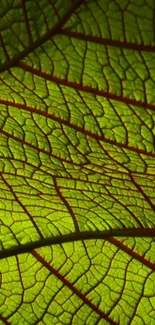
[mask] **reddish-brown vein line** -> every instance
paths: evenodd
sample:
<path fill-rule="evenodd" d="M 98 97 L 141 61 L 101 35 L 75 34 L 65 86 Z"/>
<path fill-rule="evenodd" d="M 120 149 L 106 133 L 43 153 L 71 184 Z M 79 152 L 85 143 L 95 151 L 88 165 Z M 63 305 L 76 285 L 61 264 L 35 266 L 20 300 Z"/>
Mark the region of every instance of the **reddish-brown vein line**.
<path fill-rule="evenodd" d="M 141 256 L 137 253 L 128 247 L 126 246 L 121 242 L 118 239 L 114 238 L 111 237 L 106 240 L 110 242 L 113 244 L 118 247 L 126 253 L 133 257 L 139 261 L 144 264 L 148 267 L 155 271 L 155 264 L 145 258 L 146 257 Z"/>
<path fill-rule="evenodd" d="M 84 129 L 72 123 L 55 116 L 49 113 L 42 111 L 38 109 L 32 108 L 28 106 L 24 106 L 24 105 L 3 100 L 0 100 L 0 104 L 1 103 L 15 107 L 16 107 L 20 108 L 24 110 L 28 110 L 34 113 L 39 114 L 48 118 L 50 118 L 58 122 L 75 129 L 75 130 L 79 131 L 87 136 L 89 136 L 97 140 L 97 141 L 100 140 L 104 142 L 118 146 L 122 148 L 134 151 L 134 152 L 148 156 L 155 157 L 155 153 L 150 152 L 146 152 L 141 149 L 136 148 L 132 146 L 120 143 L 113 140 L 108 139 L 103 135 L 97 135 L 88 130 L 84 130 Z M 0 130 L 0 132 L 16 140 L 28 145 L 41 152 L 43 152 L 48 154 L 50 154 L 42 149 L 38 148 L 33 145 L 29 144 L 29 143 L 14 136 L 10 134 L 3 130 Z M 62 158 L 61 158 L 62 161 L 68 162 L 70 162 L 66 160 Z M 59 157 L 55 156 L 57 159 L 61 159 Z M 52 156 L 54 157 L 53 153 Z"/>
<path fill-rule="evenodd" d="M 140 185 L 137 183 L 136 182 L 134 179 L 134 178 L 130 172 L 130 178 L 132 182 L 138 190 L 140 194 L 141 193 L 143 197 L 143 199 L 144 197 L 146 201 L 153 211 L 155 212 L 155 206 L 151 201 L 150 199 L 142 189 Z"/>
<path fill-rule="evenodd" d="M 59 197 L 66 207 L 69 213 L 73 220 L 76 232 L 79 232 L 79 228 L 77 220 L 72 209 L 65 198 L 61 192 L 61 191 L 58 185 L 57 184 L 56 178 L 54 177 L 53 176 L 53 180 L 54 182 L 55 188 Z"/>
<path fill-rule="evenodd" d="M 3 176 L 1 173 L 1 177 L 2 179 L 6 185 L 10 190 L 10 191 L 13 195 L 17 202 L 22 208 L 25 213 L 29 218 L 37 231 L 41 239 L 43 239 L 44 238 L 40 230 L 35 222 L 33 218 L 30 214 L 26 208 L 20 201 L 16 194 L 13 190 L 12 188 L 7 181 Z"/>
<path fill-rule="evenodd" d="M 77 32 L 73 32 L 66 29 L 63 29 L 61 32 L 62 35 L 65 35 L 69 37 L 72 37 L 85 41 L 93 42 L 104 45 L 113 46 L 123 48 L 127 48 L 133 50 L 145 51 L 150 52 L 154 52 L 155 50 L 155 45 L 151 46 L 151 45 L 138 44 L 124 41 L 113 40 L 99 37 L 95 36 L 88 35 Z"/>
<path fill-rule="evenodd" d="M 45 260 L 42 256 L 34 250 L 31 252 L 34 257 L 45 267 L 53 274 L 63 283 L 76 295 L 86 304 L 92 309 L 103 319 L 104 319 L 113 325 L 117 325 L 116 324 L 112 319 L 103 312 L 93 303 L 81 292 L 70 282 L 56 270 L 50 265 Z"/>
<path fill-rule="evenodd" d="M 85 0 L 75 0 L 70 7 L 67 13 L 61 18 L 59 20 L 57 24 L 49 30 L 41 37 L 31 44 L 32 45 L 28 47 L 22 51 L 18 53 L 19 54 L 15 57 L 5 62 L 0 67 L 0 72 L 4 72 L 4 71 L 9 69 L 12 67 L 16 66 L 20 60 L 21 60 L 29 54 L 36 50 L 35 49 L 39 47 L 48 40 L 52 38 L 52 36 L 56 35 L 56 34 L 60 33 L 62 26 L 67 22 L 70 17 L 79 6 L 83 4 Z"/>
<path fill-rule="evenodd" d="M 67 86 L 72 88 L 78 90 L 91 93 L 95 95 L 97 95 L 105 97 L 109 99 L 111 99 L 123 102 L 126 104 L 136 105 L 136 106 L 150 109 L 155 110 L 155 105 L 139 101 L 137 101 L 134 99 L 130 99 L 126 97 L 122 97 L 122 96 L 109 93 L 103 90 L 94 89 L 94 88 L 76 83 L 68 80 L 64 80 L 55 76 L 53 76 L 49 74 L 38 70 L 38 69 L 31 67 L 24 63 L 19 62 L 18 67 L 37 75 L 47 80 L 49 80 L 61 85 Z"/>
<path fill-rule="evenodd" d="M 8 319 L 4 319 L 6 318 L 1 315 L 3 314 L 0 314 L 0 319 L 3 323 L 7 325 L 11 325 L 11 323 L 6 320 Z"/>
<path fill-rule="evenodd" d="M 63 158 L 59 158 L 61 157 L 54 155 L 56 154 L 52 154 L 52 153 L 45 150 L 37 147 L 37 146 L 32 145 L 32 144 L 17 137 L 10 134 L 3 130 L 0 130 L 0 134 L 1 133 L 8 137 L 9 138 L 13 139 L 23 144 L 23 145 L 27 145 L 27 146 L 32 148 L 39 152 L 41 152 L 57 159 L 63 162 L 64 162 L 74 165 L 79 166 L 81 165 L 73 162 L 74 161 L 69 161 Z"/>

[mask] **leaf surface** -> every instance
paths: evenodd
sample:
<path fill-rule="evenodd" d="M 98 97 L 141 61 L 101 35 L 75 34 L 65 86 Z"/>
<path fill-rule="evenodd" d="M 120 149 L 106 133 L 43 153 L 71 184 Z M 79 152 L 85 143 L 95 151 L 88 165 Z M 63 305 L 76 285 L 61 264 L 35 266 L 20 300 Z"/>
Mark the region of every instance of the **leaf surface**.
<path fill-rule="evenodd" d="M 155 4 L 153 0 L 54 0 L 10 1 L 2 0 L 0 11 L 0 257 L 0 325 L 50 325 L 109 325 L 155 325 L 155 288 L 154 284 L 155 270 L 155 193 L 155 92 L 155 37 L 154 30 Z"/>

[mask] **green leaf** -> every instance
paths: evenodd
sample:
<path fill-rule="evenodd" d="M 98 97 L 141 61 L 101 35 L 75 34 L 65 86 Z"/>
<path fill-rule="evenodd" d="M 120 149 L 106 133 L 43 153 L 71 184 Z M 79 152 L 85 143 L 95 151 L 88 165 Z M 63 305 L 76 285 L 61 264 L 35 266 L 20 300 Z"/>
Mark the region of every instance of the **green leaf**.
<path fill-rule="evenodd" d="M 50 0 L 2 0 L 0 8 L 0 181 L 0 325 L 71 325 L 155 325 L 155 193 L 155 41 L 154 27 L 155 5 L 154 0 Z"/>

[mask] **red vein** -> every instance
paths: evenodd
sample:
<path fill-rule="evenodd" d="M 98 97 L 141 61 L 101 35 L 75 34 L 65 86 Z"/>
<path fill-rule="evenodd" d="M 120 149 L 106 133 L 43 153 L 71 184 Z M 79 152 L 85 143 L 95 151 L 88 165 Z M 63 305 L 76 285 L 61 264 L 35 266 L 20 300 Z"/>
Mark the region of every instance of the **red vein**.
<path fill-rule="evenodd" d="M 3 314 L 0 314 L 0 319 L 3 323 L 7 325 L 11 325 L 11 323 L 7 321 L 7 319 L 6 318 L 1 315 Z"/>
<path fill-rule="evenodd" d="M 119 47 L 123 48 L 127 48 L 133 50 L 145 51 L 150 52 L 154 52 L 155 50 L 155 45 L 149 45 L 139 44 L 123 41 L 114 40 L 103 38 L 100 37 L 83 34 L 79 32 L 73 32 L 69 30 L 65 29 L 64 28 L 61 32 L 62 35 L 65 35 L 69 37 L 73 37 L 81 40 L 93 42 L 100 44 L 111 46 Z"/>
<path fill-rule="evenodd" d="M 135 186 L 137 189 L 140 194 L 141 192 L 141 194 L 144 198 L 145 200 L 151 208 L 153 212 L 154 211 L 155 213 L 155 206 L 150 199 L 142 189 L 140 185 L 135 181 L 133 176 L 132 176 L 130 172 L 130 177 L 132 182 Z"/>
<path fill-rule="evenodd" d="M 80 166 L 80 164 L 75 163 L 71 161 L 67 160 L 63 158 L 61 158 L 50 152 L 43 149 L 36 147 L 38 146 L 33 145 L 30 143 L 15 136 L 14 136 L 3 130 L 0 130 L 0 133 L 4 134 L 6 136 L 23 144 L 24 145 L 26 145 L 38 151 L 39 152 L 41 152 L 57 159 L 63 162 L 65 162 L 73 165 Z"/>
<path fill-rule="evenodd" d="M 126 253 L 138 260 L 142 263 L 144 264 L 151 269 L 155 271 L 155 264 L 150 261 L 143 256 L 140 255 L 128 247 L 126 246 L 121 242 L 115 238 L 108 238 L 108 241 L 112 243 L 113 244 L 118 247 Z"/>
<path fill-rule="evenodd" d="M 42 238 L 43 240 L 43 236 L 40 230 L 35 222 L 33 218 L 30 214 L 26 208 L 20 201 L 18 197 L 14 191 L 13 190 L 12 185 L 11 187 L 5 178 L 4 178 L 2 174 L 1 173 L 1 177 L 6 185 L 10 190 L 10 191 L 13 195 L 17 202 L 22 208 L 26 215 L 28 216 L 32 223 L 38 233 L 41 239 Z"/>
<path fill-rule="evenodd" d="M 135 105 L 139 107 L 142 107 L 150 109 L 155 110 L 155 105 L 135 100 L 136 99 L 130 99 L 126 97 L 121 97 L 123 96 L 113 94 L 102 90 L 95 89 L 91 87 L 83 85 L 67 80 L 62 79 L 44 72 L 38 70 L 38 69 L 29 66 L 24 63 L 19 63 L 18 66 L 23 69 L 30 72 L 43 78 L 65 86 L 71 87 L 78 90 L 91 93 L 93 94 L 102 96 L 108 98 L 123 102 L 129 105 L 130 104 Z"/>
<path fill-rule="evenodd" d="M 80 132 L 97 140 L 98 142 L 98 140 L 102 141 L 106 143 L 112 144 L 121 148 L 127 149 L 135 152 L 141 154 L 148 156 L 155 157 L 155 153 L 149 152 L 147 152 L 141 149 L 135 147 L 111 140 L 102 135 L 99 135 L 95 134 L 88 130 L 86 130 L 74 124 L 59 117 L 57 117 L 52 114 L 33 108 L 29 106 L 25 106 L 21 104 L 17 103 L 18 104 L 4 100 L 0 100 L 0 104 L 1 103 L 15 107 L 21 108 L 21 109 L 30 111 L 31 112 L 37 114 L 39 114 L 48 118 L 50 118 L 58 122 L 74 129 Z M 3 130 L 0 130 L 0 132 L 16 140 L 28 145 L 41 152 L 47 153 L 48 155 L 48 152 L 44 150 L 34 146 L 23 140 L 17 137 L 10 134 Z M 70 162 L 66 160 L 62 158 L 61 158 L 62 161 L 68 162 Z M 60 158 L 52 154 L 52 156 L 58 158 L 56 159 L 60 159 Z"/>
<path fill-rule="evenodd" d="M 40 254 L 33 250 L 32 253 L 33 256 L 45 267 L 53 274 L 64 284 L 76 295 L 86 304 L 102 318 L 109 322 L 110 324 L 115 325 L 117 324 L 108 316 L 102 311 L 93 303 L 81 292 L 69 281 L 47 262 Z"/>

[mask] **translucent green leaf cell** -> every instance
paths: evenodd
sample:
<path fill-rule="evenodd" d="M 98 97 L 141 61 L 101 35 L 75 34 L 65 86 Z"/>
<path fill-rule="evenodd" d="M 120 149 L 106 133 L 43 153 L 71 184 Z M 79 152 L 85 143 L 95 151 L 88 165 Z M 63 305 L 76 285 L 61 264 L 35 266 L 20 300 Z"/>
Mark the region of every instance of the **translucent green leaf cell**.
<path fill-rule="evenodd" d="M 0 8 L 0 325 L 155 325 L 155 319 L 155 190 L 155 37 L 154 28 L 155 6 L 153 0 L 73 0 L 40 0 L 10 1 L 2 0 Z"/>

